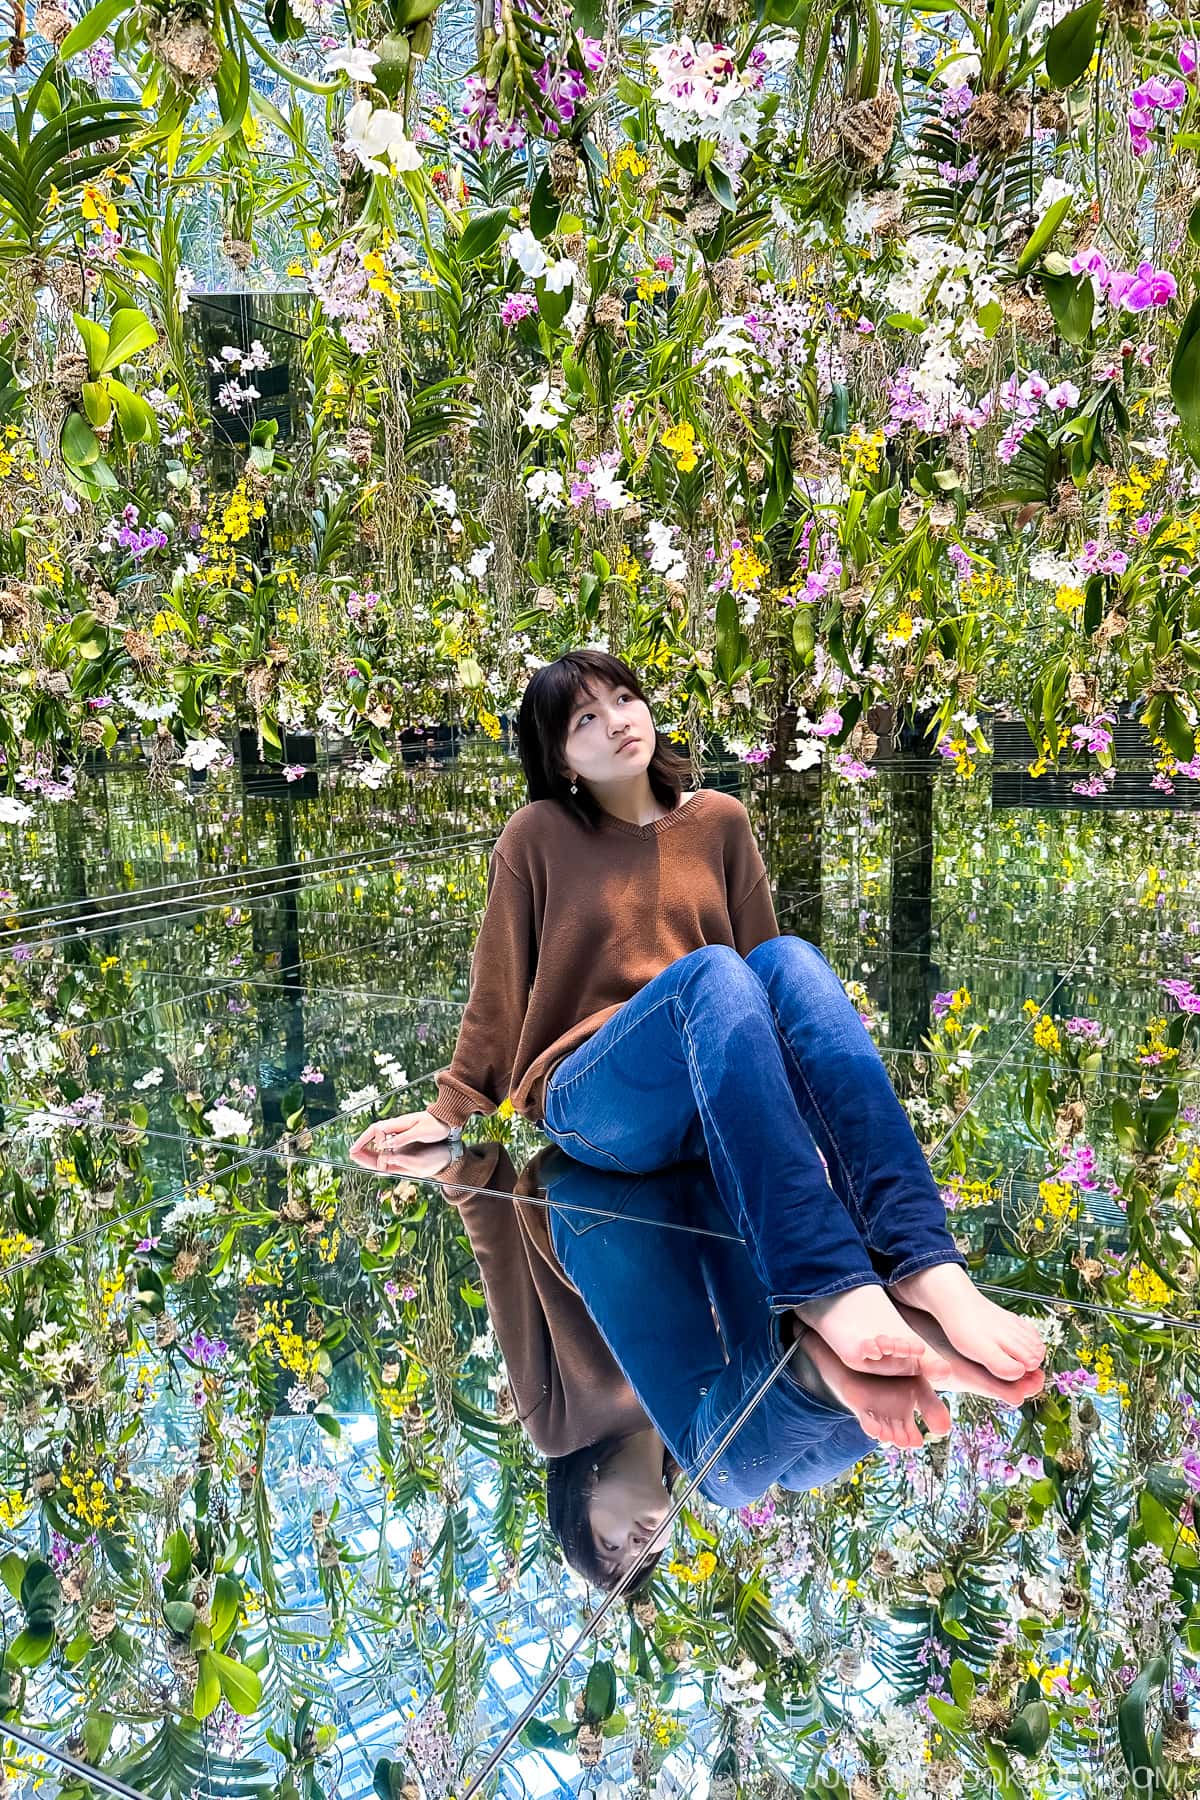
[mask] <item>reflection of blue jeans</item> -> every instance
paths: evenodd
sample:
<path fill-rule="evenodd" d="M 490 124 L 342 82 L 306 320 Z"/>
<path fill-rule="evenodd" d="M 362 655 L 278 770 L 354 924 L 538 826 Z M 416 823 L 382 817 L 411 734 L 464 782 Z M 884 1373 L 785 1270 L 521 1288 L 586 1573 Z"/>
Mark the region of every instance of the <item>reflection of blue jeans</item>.
<path fill-rule="evenodd" d="M 707 1162 L 685 1163 L 658 1174 L 625 1176 L 601 1171 L 550 1150 L 541 1169 L 555 1253 L 648 1416 L 684 1470 L 695 1474 L 784 1356 L 778 1325 L 743 1243 L 724 1235 L 729 1223 Z M 734 1508 L 757 1499 L 774 1483 L 801 1493 L 830 1481 L 877 1447 L 849 1412 L 806 1392 L 788 1363 L 715 1462 L 701 1489 L 716 1504 Z"/>
<path fill-rule="evenodd" d="M 760 943 L 744 958 L 728 946 L 706 946 L 681 958 L 654 977 L 591 1037 L 555 1066 L 545 1090 L 543 1130 L 571 1156 L 600 1169 L 642 1173 L 706 1155 L 727 1213 L 745 1242 L 774 1311 L 867 1284 L 881 1285 L 937 1263 L 966 1264 L 951 1236 L 938 1189 L 880 1056 L 834 971 L 815 945 L 786 934 Z"/>

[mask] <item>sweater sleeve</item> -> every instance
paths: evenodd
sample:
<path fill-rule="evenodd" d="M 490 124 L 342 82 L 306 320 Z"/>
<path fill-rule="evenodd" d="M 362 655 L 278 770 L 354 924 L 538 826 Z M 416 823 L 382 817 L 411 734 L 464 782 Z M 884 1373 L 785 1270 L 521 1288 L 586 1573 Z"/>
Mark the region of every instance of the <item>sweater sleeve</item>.
<path fill-rule="evenodd" d="M 466 1002 L 451 1063 L 435 1073 L 439 1095 L 427 1110 L 446 1125 L 462 1126 L 477 1112 L 485 1116 L 495 1112 L 509 1093 L 514 1062 L 527 1008 L 535 961 L 532 900 L 529 890 L 499 850 L 494 848 L 489 865 L 485 911 L 472 956 Z"/>
<path fill-rule="evenodd" d="M 728 853 L 727 888 L 730 895 L 729 912 L 735 947 L 740 955 L 745 956 L 758 944 L 781 935 L 775 915 L 768 873 L 744 807 Z"/>

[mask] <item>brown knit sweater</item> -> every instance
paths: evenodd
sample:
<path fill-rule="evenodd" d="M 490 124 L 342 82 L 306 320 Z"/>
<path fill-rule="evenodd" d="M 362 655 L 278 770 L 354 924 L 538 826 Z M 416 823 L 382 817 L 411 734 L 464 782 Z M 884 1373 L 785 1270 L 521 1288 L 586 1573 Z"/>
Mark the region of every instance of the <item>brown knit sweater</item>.
<path fill-rule="evenodd" d="M 767 873 L 745 808 L 735 795 L 701 788 L 664 817 L 640 827 L 607 815 L 592 833 L 555 800 L 532 801 L 514 812 L 495 843 L 489 866 L 486 908 L 471 961 L 469 991 L 451 1064 L 436 1072 L 438 1097 L 428 1110 L 447 1125 L 462 1126 L 475 1113 L 490 1115 L 510 1095 L 513 1108 L 538 1125 L 542 1120 L 544 1086 L 555 1064 L 595 1033 L 622 1005 L 671 963 L 705 945 L 724 944 L 745 955 L 760 942 L 779 935 Z"/>

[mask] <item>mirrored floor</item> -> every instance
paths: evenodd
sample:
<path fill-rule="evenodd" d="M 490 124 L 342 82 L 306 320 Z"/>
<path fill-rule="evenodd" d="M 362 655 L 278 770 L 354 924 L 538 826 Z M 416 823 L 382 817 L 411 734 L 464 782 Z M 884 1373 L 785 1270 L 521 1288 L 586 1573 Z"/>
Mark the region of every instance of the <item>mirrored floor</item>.
<path fill-rule="evenodd" d="M 1045 1340 L 1045 1368 L 1003 1375 L 977 1321 L 925 1317 L 930 1392 L 850 1368 L 771 1291 L 772 1270 L 703 1152 L 669 1169 L 617 1175 L 579 1164 L 508 1108 L 383 1177 L 350 1148 L 372 1117 L 424 1107 L 453 1049 L 492 841 L 521 796 L 511 763 L 472 749 L 443 767 L 415 763 L 367 794 L 325 769 L 288 792 L 232 769 L 157 795 L 132 771 L 81 780 L 79 798 L 5 834 L 0 1017 L 3 1181 L 0 1534 L 8 1779 L 16 1792 L 319 1796 L 578 1793 L 966 1794 L 1109 1793 L 1192 1778 L 1200 1430 L 1193 1337 L 1200 1263 L 1194 814 L 1004 809 L 939 770 L 885 767 L 859 790 L 723 767 L 704 776 L 743 798 L 769 866 L 780 926 L 822 947 L 883 1059 L 973 1282 Z M 843 1197 L 833 1185 L 784 1196 L 801 1235 Z"/>

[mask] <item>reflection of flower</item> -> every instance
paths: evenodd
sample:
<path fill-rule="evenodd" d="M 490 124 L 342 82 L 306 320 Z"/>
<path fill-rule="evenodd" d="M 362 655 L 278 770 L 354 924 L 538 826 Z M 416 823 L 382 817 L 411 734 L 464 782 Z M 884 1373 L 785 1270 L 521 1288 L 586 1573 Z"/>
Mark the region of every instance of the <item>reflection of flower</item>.
<path fill-rule="evenodd" d="M 251 1118 L 238 1110 L 224 1105 L 219 1105 L 205 1112 L 204 1117 L 209 1124 L 214 1137 L 221 1139 L 245 1136 L 250 1133 L 252 1126 Z"/>

